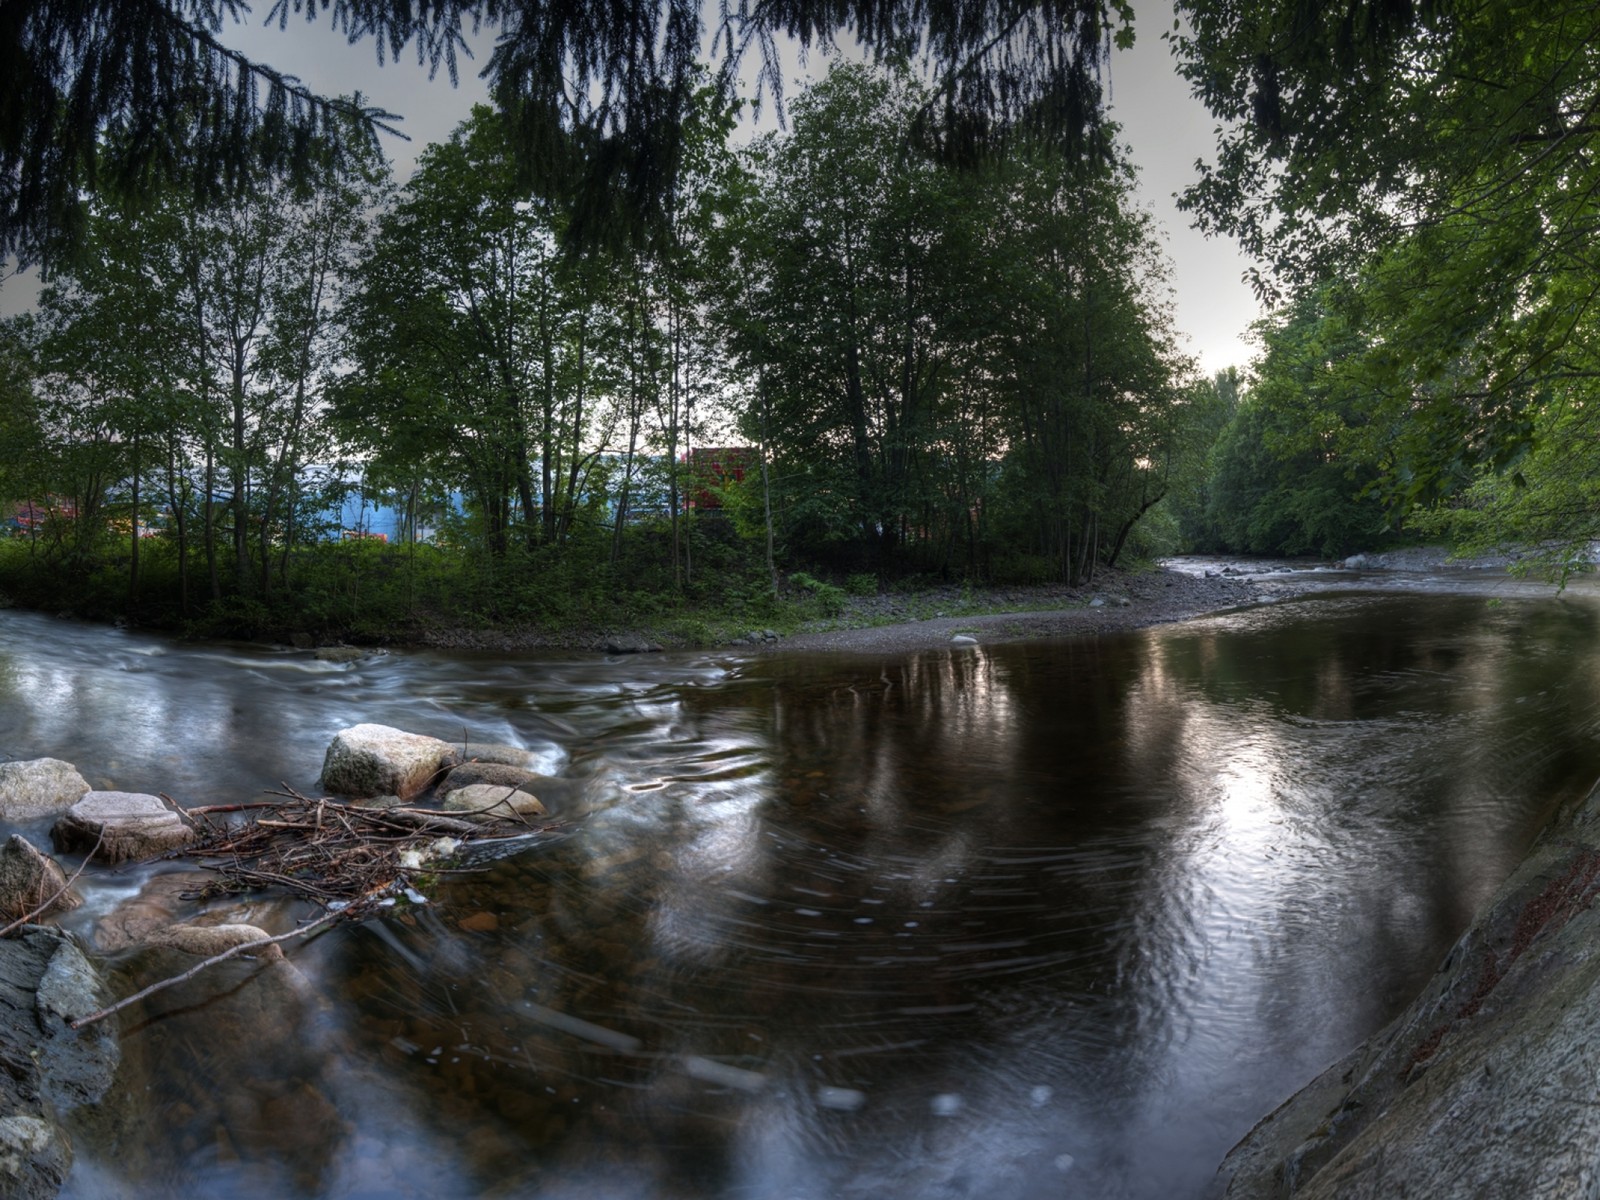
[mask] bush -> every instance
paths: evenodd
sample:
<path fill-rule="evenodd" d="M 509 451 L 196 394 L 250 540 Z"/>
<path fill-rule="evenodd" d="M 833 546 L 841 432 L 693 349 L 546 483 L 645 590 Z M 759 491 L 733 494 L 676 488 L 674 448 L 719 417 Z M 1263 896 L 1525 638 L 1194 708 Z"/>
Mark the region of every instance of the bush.
<path fill-rule="evenodd" d="M 878 580 L 875 574 L 868 572 L 850 574 L 845 580 L 844 589 L 847 594 L 860 597 L 875 596 L 878 592 Z"/>
<path fill-rule="evenodd" d="M 816 578 L 804 572 L 794 572 L 789 577 L 790 584 L 801 591 L 806 601 L 805 607 L 813 610 L 817 616 L 836 617 L 842 613 L 845 605 L 846 593 L 844 589 Z"/>

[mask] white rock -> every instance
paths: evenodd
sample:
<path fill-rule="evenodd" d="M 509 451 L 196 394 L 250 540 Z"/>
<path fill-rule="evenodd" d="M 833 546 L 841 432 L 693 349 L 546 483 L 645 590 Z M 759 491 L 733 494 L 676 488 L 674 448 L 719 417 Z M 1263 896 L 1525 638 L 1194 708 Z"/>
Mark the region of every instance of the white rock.
<path fill-rule="evenodd" d="M 194 840 L 196 834 L 159 796 L 117 791 L 90 791 L 60 817 L 52 829 L 52 839 L 58 852 L 93 851 L 98 838 L 100 844 L 95 856 L 98 860 L 111 863 L 150 857 L 181 847 Z"/>
<path fill-rule="evenodd" d="M 72 764 L 53 758 L 0 763 L 0 819 L 13 822 L 31 820 L 55 815 L 71 807 L 90 790 L 89 785 Z"/>
<path fill-rule="evenodd" d="M 323 785 L 329 790 L 345 796 L 370 797 L 392 794 L 408 799 L 426 788 L 440 770 L 454 760 L 455 752 L 450 744 L 436 738 L 414 734 L 378 724 L 361 724 L 343 730 L 335 736 L 326 753 L 322 774 Z"/>

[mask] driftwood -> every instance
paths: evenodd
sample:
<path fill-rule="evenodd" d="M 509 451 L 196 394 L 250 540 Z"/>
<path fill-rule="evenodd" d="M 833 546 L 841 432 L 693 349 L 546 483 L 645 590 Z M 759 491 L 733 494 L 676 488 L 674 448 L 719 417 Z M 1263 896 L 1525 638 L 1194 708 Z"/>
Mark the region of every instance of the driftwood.
<path fill-rule="evenodd" d="M 105 1019 L 159 991 L 185 981 L 230 958 L 315 933 L 342 921 L 362 919 L 395 903 L 399 896 L 420 898 L 415 886 L 427 875 L 445 872 L 445 866 L 461 848 L 524 838 L 558 828 L 557 823 L 533 824 L 519 814 L 504 815 L 503 804 L 448 815 L 420 808 L 370 808 L 302 795 L 286 785 L 274 800 L 183 809 L 163 796 L 201 834 L 196 841 L 163 857 L 192 860 L 216 878 L 184 896 L 193 900 L 274 888 L 322 907 L 322 915 L 288 932 L 236 945 L 97 1011 L 69 1022 L 74 1029 Z M 82 873 L 81 865 L 62 889 L 24 921 L 47 909 Z M 220 815 L 250 813 L 237 823 L 216 820 Z M 24 922 L 0 930 L 1 938 Z"/>
<path fill-rule="evenodd" d="M 215 880 L 187 895 L 193 899 L 275 888 L 342 914 L 359 917 L 384 900 L 415 886 L 417 877 L 432 873 L 463 844 L 519 837 L 555 828 L 554 824 L 534 825 L 521 816 L 501 817 L 497 811 L 451 813 L 404 807 L 382 809 L 306 797 L 285 785 L 277 800 L 248 805 L 212 806 L 186 810 L 202 834 L 195 842 L 166 856 L 187 859 L 215 874 Z M 213 820 L 213 815 L 240 811 L 247 807 L 253 811 L 241 822 L 230 824 Z"/>

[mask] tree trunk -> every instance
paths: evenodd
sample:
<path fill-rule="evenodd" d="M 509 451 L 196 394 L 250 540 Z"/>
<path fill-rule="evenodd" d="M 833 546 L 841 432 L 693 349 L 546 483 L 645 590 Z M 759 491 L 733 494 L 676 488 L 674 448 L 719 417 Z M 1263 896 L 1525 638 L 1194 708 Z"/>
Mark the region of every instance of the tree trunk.
<path fill-rule="evenodd" d="M 141 497 L 140 484 L 142 467 L 141 458 L 142 441 L 140 431 L 136 428 L 133 435 L 132 448 L 132 526 L 131 530 L 129 587 L 128 604 L 131 612 L 137 602 L 140 561 L 140 531 L 139 522 Z"/>

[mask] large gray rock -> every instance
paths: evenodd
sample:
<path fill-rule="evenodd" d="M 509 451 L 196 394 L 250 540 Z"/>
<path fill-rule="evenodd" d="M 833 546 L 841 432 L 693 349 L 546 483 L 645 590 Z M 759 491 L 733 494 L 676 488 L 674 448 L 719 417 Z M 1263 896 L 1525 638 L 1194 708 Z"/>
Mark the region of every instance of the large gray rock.
<path fill-rule="evenodd" d="M 42 1200 L 57 1194 L 72 1164 L 72 1145 L 60 1122 L 72 1109 L 99 1102 L 109 1089 L 120 1059 L 115 1023 L 98 1023 L 73 1032 L 67 1022 L 97 1010 L 106 1000 L 97 974 L 72 941 L 58 931 L 30 925 L 20 937 L 0 940 L 0 1115 L 0 1195 L 17 1200 Z"/>
<path fill-rule="evenodd" d="M 545 807 L 538 798 L 528 792 L 505 786 L 487 783 L 478 783 L 453 790 L 444 798 L 443 807 L 447 811 L 483 820 L 528 818 L 546 815 Z"/>
<path fill-rule="evenodd" d="M 93 854 L 97 860 L 112 863 L 151 857 L 185 846 L 195 839 L 196 833 L 160 797 L 148 794 L 113 791 L 90 791 L 67 811 L 54 825 L 51 834 L 56 849 L 61 852 L 91 852 L 99 839 L 99 849 Z"/>
<path fill-rule="evenodd" d="M 83 901 L 67 884 L 67 875 L 59 865 L 20 835 L 12 835 L 0 848 L 0 922 L 8 923 L 32 913 L 36 918 L 78 907 Z M 40 909 L 52 897 L 57 897 L 47 908 Z"/>
<path fill-rule="evenodd" d="M 1600 916 L 1591 905 L 1600 894 L 1600 794 L 1599 790 L 1559 819 L 1453 948 L 1424 992 L 1395 1021 L 1263 1120 L 1227 1157 L 1209 1195 L 1240 1200 L 1295 1197 L 1307 1200 L 1377 1200 L 1390 1197 L 1571 1197 L 1600 1195 L 1600 1108 L 1594 1104 L 1600 1052 Z"/>
<path fill-rule="evenodd" d="M 343 730 L 335 736 L 326 753 L 322 774 L 323 785 L 334 793 L 355 797 L 371 797 L 391 794 L 408 798 L 427 788 L 443 768 L 456 761 L 455 751 L 450 744 L 439 739 L 375 724 L 361 724 Z"/>
<path fill-rule="evenodd" d="M 13 822 L 29 821 L 55 815 L 69 808 L 90 790 L 89 785 L 72 764 L 53 758 L 0 763 L 0 819 Z"/>

